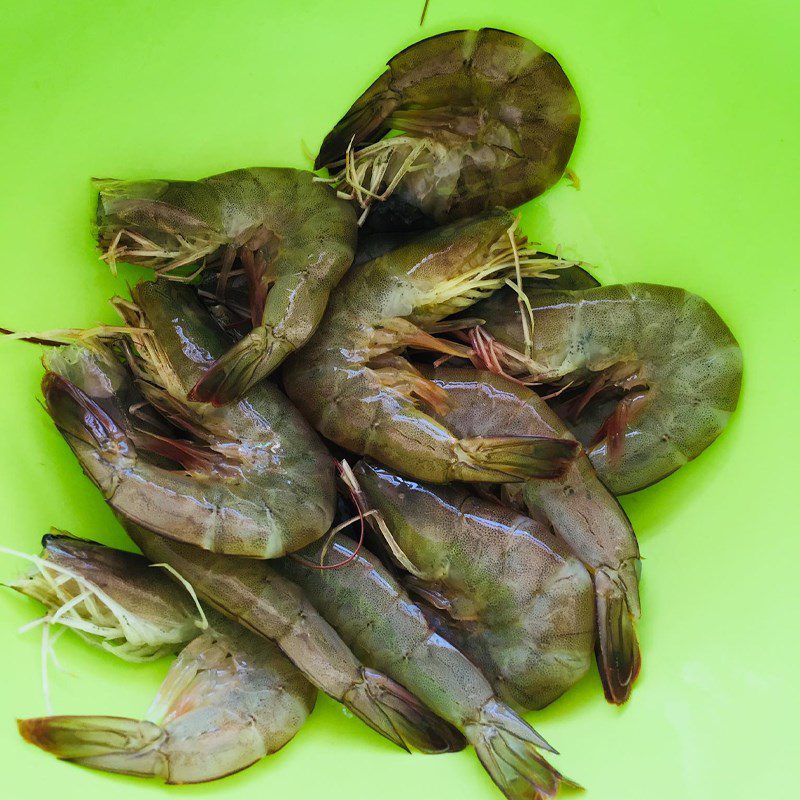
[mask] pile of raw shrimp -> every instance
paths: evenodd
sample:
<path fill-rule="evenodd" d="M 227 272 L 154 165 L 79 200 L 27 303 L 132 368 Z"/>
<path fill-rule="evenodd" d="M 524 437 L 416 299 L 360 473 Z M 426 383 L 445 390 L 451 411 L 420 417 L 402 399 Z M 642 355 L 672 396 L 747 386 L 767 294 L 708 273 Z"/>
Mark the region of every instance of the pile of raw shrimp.
<path fill-rule="evenodd" d="M 313 171 L 269 167 L 246 168 L 198 180 L 107 180 L 97 183 L 96 233 L 103 260 L 140 265 L 156 273 L 113 301 L 121 324 L 23 337 L 45 346 L 43 390 L 45 409 L 143 556 L 53 530 L 15 588 L 45 605 L 44 627 L 63 626 L 121 658 L 139 662 L 179 653 L 146 718 L 54 716 L 20 720 L 22 737 L 59 757 L 98 769 L 187 783 L 213 780 L 249 766 L 288 743 L 309 716 L 319 688 L 400 748 L 438 754 L 471 746 L 498 788 L 511 800 L 552 797 L 566 780 L 544 755 L 553 748 L 520 714 L 550 704 L 583 677 L 595 656 L 606 699 L 626 703 L 640 670 L 640 555 L 635 534 L 616 497 L 652 485 L 700 454 L 721 433 L 738 402 L 741 353 L 728 327 L 705 300 L 680 288 L 640 283 L 601 286 L 583 266 L 542 251 L 526 240 L 511 209 L 541 194 L 564 176 L 580 123 L 579 99 L 556 59 L 528 40 L 506 31 L 452 31 L 417 43 L 395 56 L 323 140 Z"/>

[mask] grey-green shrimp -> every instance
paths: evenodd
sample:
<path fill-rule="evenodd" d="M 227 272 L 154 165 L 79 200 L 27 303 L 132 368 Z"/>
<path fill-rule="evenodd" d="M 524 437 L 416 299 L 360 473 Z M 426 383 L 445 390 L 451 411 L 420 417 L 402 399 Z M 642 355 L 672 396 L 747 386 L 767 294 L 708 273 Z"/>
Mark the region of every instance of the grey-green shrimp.
<path fill-rule="evenodd" d="M 274 640 L 285 654 L 313 684 L 344 705 L 369 726 L 402 748 L 413 747 L 425 752 L 444 752 L 464 747 L 457 733 L 405 689 L 385 675 L 363 665 L 327 622 L 321 617 L 296 585 L 276 572 L 272 562 L 216 555 L 176 541 L 160 537 L 134 524 L 122 520 L 130 536 L 150 560 L 167 563 L 190 583 L 202 600 L 256 634 Z"/>
<path fill-rule="evenodd" d="M 639 490 L 661 479 L 699 455 L 722 432 L 738 402 L 742 371 L 742 352 L 728 327 L 706 300 L 677 287 L 633 283 L 569 291 L 544 291 L 530 287 L 525 290 L 534 321 L 533 340 L 526 342 L 516 294 L 501 291 L 474 309 L 502 350 L 494 368 L 512 350 L 517 352 L 501 367 L 515 374 L 524 373 L 532 380 L 569 388 L 554 404 L 582 442 L 600 479 L 615 495 Z M 491 357 L 484 362 L 491 368 Z"/>
<path fill-rule="evenodd" d="M 454 646 L 430 627 L 422 611 L 374 555 L 342 534 L 337 534 L 327 550 L 332 560 L 347 565 L 332 569 L 316 569 L 290 558 L 276 562 L 277 568 L 300 584 L 313 604 L 366 663 L 383 670 L 418 695 L 431 709 L 458 728 L 475 748 L 480 761 L 500 790 L 511 800 L 538 800 L 554 796 L 565 779 L 538 753 L 538 748 L 552 749 L 529 725 L 498 697 L 482 672 Z M 310 563 L 319 562 L 324 546 L 318 541 L 301 552 Z"/>
<path fill-rule="evenodd" d="M 591 573 L 595 588 L 597 627 L 597 661 L 606 696 L 609 701 L 620 704 L 628 698 L 640 667 L 640 654 L 634 623 L 640 617 L 639 586 L 640 561 L 638 544 L 629 520 L 617 500 L 598 479 L 586 455 L 583 451 L 559 478 L 548 480 L 530 479 L 521 487 L 522 496 L 531 516 L 550 524 Z M 449 407 L 441 419 L 458 434 L 466 436 L 501 435 L 511 432 L 564 437 L 570 435 L 564 423 L 534 391 L 490 372 L 446 367 L 435 369 L 420 367 L 424 375 L 448 393 Z"/>
<path fill-rule="evenodd" d="M 339 286 L 316 333 L 302 351 L 288 361 L 284 371 L 284 385 L 292 400 L 323 435 L 351 451 L 377 458 L 393 468 L 417 478 L 438 482 L 454 480 L 505 482 L 529 477 L 561 474 L 575 451 L 575 442 L 523 436 L 459 438 L 422 409 L 441 407 L 447 399 L 438 387 L 426 380 L 399 353 L 409 345 L 463 356 L 468 348 L 444 343 L 429 334 L 441 319 L 492 293 L 513 276 L 541 274 L 553 266 L 552 258 L 540 257 L 517 232 L 515 220 L 509 212 L 497 211 L 433 231 L 390 253 L 353 268 Z"/>
<path fill-rule="evenodd" d="M 325 533 L 332 522 L 334 503 L 333 463 L 318 437 L 278 388 L 268 383 L 259 384 L 240 400 L 221 408 L 191 401 L 186 396 L 196 378 L 224 347 L 218 329 L 188 288 L 164 281 L 139 284 L 133 291 L 135 304 L 116 301 L 131 327 L 121 338 L 132 373 L 109 346 L 98 341 L 80 342 L 46 352 L 43 390 L 48 410 L 86 472 L 116 511 L 154 530 L 214 551 L 264 558 L 275 557 L 299 548 Z"/>
<path fill-rule="evenodd" d="M 376 509 L 385 523 L 382 531 L 398 563 L 411 573 L 406 585 L 425 602 L 444 612 L 443 634 L 484 669 L 500 697 L 517 709 L 538 709 L 552 702 L 584 675 L 590 666 L 594 637 L 594 606 L 591 580 L 587 570 L 549 526 L 496 503 L 478 498 L 459 486 L 433 486 L 405 479 L 368 460 L 361 460 L 353 471 L 370 509 Z"/>
<path fill-rule="evenodd" d="M 110 716 L 53 716 L 18 720 L 19 731 L 26 740 L 60 758 L 96 769 L 145 777 L 158 777 L 171 784 L 208 782 L 239 771 L 283 747 L 295 735 L 313 709 L 317 691 L 273 643 L 221 618 L 213 617 L 213 627 L 187 644 L 171 667 L 146 719 L 139 720 Z"/>
<path fill-rule="evenodd" d="M 193 399 L 221 405 L 242 396 L 245 391 L 267 375 L 309 338 L 321 317 L 333 289 L 352 262 L 357 231 L 355 211 L 329 187 L 314 180 L 312 173 L 295 169 L 251 168 L 227 172 L 197 181 L 159 180 L 129 181 L 100 181 L 97 211 L 97 238 L 105 258 L 113 265 L 116 259 L 152 268 L 161 275 L 181 279 L 175 271 L 186 266 L 220 271 L 216 292 L 223 298 L 228 277 L 242 270 L 249 287 L 249 315 L 252 329 L 243 339 L 209 363 L 190 389 Z"/>
<path fill-rule="evenodd" d="M 314 167 L 329 167 L 340 191 L 351 195 L 365 212 L 370 209 L 369 224 L 377 228 L 430 227 L 501 206 L 512 208 L 544 192 L 560 178 L 570 157 L 580 124 L 580 106 L 573 87 L 556 59 L 530 40 L 506 31 L 487 28 L 479 30 L 456 30 L 422 40 L 401 51 L 388 62 L 388 69 L 363 93 L 323 141 Z"/>

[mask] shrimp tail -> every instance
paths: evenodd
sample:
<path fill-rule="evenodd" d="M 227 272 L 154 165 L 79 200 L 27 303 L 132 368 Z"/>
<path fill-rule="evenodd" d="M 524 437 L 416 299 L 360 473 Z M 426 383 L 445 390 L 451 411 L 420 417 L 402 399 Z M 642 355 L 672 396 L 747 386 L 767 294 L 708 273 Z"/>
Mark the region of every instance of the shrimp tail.
<path fill-rule="evenodd" d="M 575 785 L 563 776 L 541 756 L 537 749 L 543 746 L 549 747 L 527 723 L 508 707 L 493 699 L 481 708 L 479 720 L 468 725 L 465 731 L 467 738 L 474 747 L 481 762 L 497 786 L 509 800 L 540 800 L 555 796 L 561 784 Z"/>
<path fill-rule="evenodd" d="M 169 774 L 167 759 L 160 749 L 166 739 L 166 734 L 161 727 L 151 722 L 111 716 L 52 716 L 17 720 L 19 733 L 28 742 L 62 759 L 104 771 L 142 776 L 159 776 L 168 780 Z"/>
<path fill-rule="evenodd" d="M 221 357 L 216 360 L 190 391 L 188 396 L 191 401 L 208 402 L 217 407 L 226 405 L 242 396 L 248 387 L 269 375 L 295 348 L 286 340 L 278 338 L 264 325 L 255 328 Z"/>
<path fill-rule="evenodd" d="M 638 598 L 632 598 L 619 574 L 606 568 L 601 568 L 594 574 L 598 636 L 596 647 L 598 666 L 606 698 L 610 703 L 621 705 L 629 698 L 633 684 L 640 670 L 641 658 L 634 622 L 638 615 Z"/>
<path fill-rule="evenodd" d="M 344 704 L 365 723 L 404 749 L 414 749 L 427 753 L 455 752 L 464 749 L 466 742 L 457 730 L 436 716 L 413 695 L 383 674 L 364 668 L 362 672 L 362 681 L 351 688 L 343 699 Z"/>
<path fill-rule="evenodd" d="M 463 474 L 457 476 L 462 479 L 480 475 L 479 480 L 494 480 L 509 475 L 524 480 L 534 478 L 556 478 L 562 475 L 579 453 L 579 445 L 575 440 L 522 435 L 514 436 L 479 437 L 460 440 L 459 446 L 465 458 L 458 466 Z"/>

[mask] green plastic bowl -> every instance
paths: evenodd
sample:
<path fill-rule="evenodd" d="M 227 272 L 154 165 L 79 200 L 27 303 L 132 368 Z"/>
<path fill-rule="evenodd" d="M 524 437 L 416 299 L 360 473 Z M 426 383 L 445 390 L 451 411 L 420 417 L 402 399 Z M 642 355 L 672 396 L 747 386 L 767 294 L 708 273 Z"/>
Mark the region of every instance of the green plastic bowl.
<path fill-rule="evenodd" d="M 557 55 L 581 96 L 583 123 L 571 165 L 581 182 L 579 191 L 565 181 L 523 210 L 522 228 L 531 238 L 596 264 L 601 281 L 648 281 L 681 285 L 704 296 L 717 308 L 741 342 L 747 372 L 740 407 L 727 431 L 705 454 L 660 484 L 623 500 L 639 535 L 643 554 L 642 673 L 629 704 L 619 710 L 606 705 L 595 670 L 555 705 L 528 718 L 561 752 L 557 766 L 587 788 L 590 800 L 736 800 L 740 798 L 787 800 L 796 790 L 798 686 L 798 406 L 798 198 L 800 14 L 791 0 L 634 3 L 629 0 L 512 0 L 491 4 L 474 0 L 432 0 L 424 29 L 417 27 L 422 1 L 307 0 L 301 3 L 98 0 L 24 3 L 3 2 L 0 36 L 0 251 L 3 263 L 0 326 L 37 331 L 114 320 L 107 299 L 138 274 L 125 266 L 116 280 L 96 257 L 90 233 L 89 177 L 196 177 L 248 165 L 306 166 L 325 133 L 394 53 L 421 37 L 453 28 L 496 26 L 528 36 Z M 3 675 L 0 693 L 0 757 L 6 796 L 90 800 L 177 796 L 410 800 L 419 797 L 441 800 L 501 797 L 470 752 L 437 757 L 403 754 L 324 697 L 298 737 L 277 755 L 217 784 L 176 789 L 63 764 L 19 739 L 13 718 L 44 714 L 38 633 L 15 633 L 41 609 L 9 591 L 1 594 Z M 127 546 L 121 530 L 37 402 L 40 371 L 38 347 L 0 341 L 0 507 L 1 543 L 32 553 L 50 524 L 115 545 Z M 168 664 L 128 665 L 67 635 L 56 646 L 65 671 L 49 667 L 54 712 L 143 715 Z M 4 555 L 0 575 L 11 577 L 24 565 Z"/>

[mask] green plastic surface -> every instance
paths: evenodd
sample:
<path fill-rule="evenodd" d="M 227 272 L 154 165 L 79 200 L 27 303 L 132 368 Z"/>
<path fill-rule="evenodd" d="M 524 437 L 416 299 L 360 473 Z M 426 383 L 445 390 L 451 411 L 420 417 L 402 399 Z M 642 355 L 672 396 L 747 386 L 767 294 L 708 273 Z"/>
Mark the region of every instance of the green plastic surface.
<path fill-rule="evenodd" d="M 138 274 L 124 266 L 115 280 L 97 257 L 90 234 L 90 177 L 197 177 L 249 165 L 307 166 L 306 156 L 392 54 L 421 37 L 453 28 L 496 26 L 528 36 L 556 54 L 580 93 L 584 120 L 571 165 L 580 179 L 579 191 L 565 181 L 524 209 L 522 226 L 531 238 L 598 265 L 601 282 L 636 280 L 682 285 L 711 300 L 740 340 L 746 364 L 741 408 L 722 438 L 697 460 L 655 487 L 623 500 L 640 538 L 643 555 L 642 673 L 630 703 L 620 710 L 605 704 L 595 670 L 555 705 L 529 718 L 562 753 L 555 763 L 587 788 L 590 800 L 787 799 L 794 796 L 798 754 L 798 425 L 798 194 L 800 15 L 797 2 L 576 0 L 432 0 L 424 29 L 417 27 L 422 1 L 181 2 L 2 2 L 0 6 L 0 325 L 30 331 L 114 320 L 106 299 Z M 0 756 L 4 796 L 75 800 L 224 797 L 470 800 L 500 797 L 470 751 L 446 757 L 406 756 L 323 697 L 308 724 L 282 752 L 218 784 L 170 789 L 153 782 L 92 772 L 57 760 L 20 741 L 13 718 L 44 714 L 37 633 L 15 633 L 40 610 L 6 589 L 0 593 Z M 118 546 L 126 540 L 38 403 L 39 347 L 0 341 L 0 541 L 31 553 L 50 524 Z M 56 645 L 65 672 L 50 666 L 51 692 L 56 713 L 143 714 L 168 664 L 127 665 L 67 634 Z M 0 575 L 13 576 L 23 565 L 3 555 Z"/>

